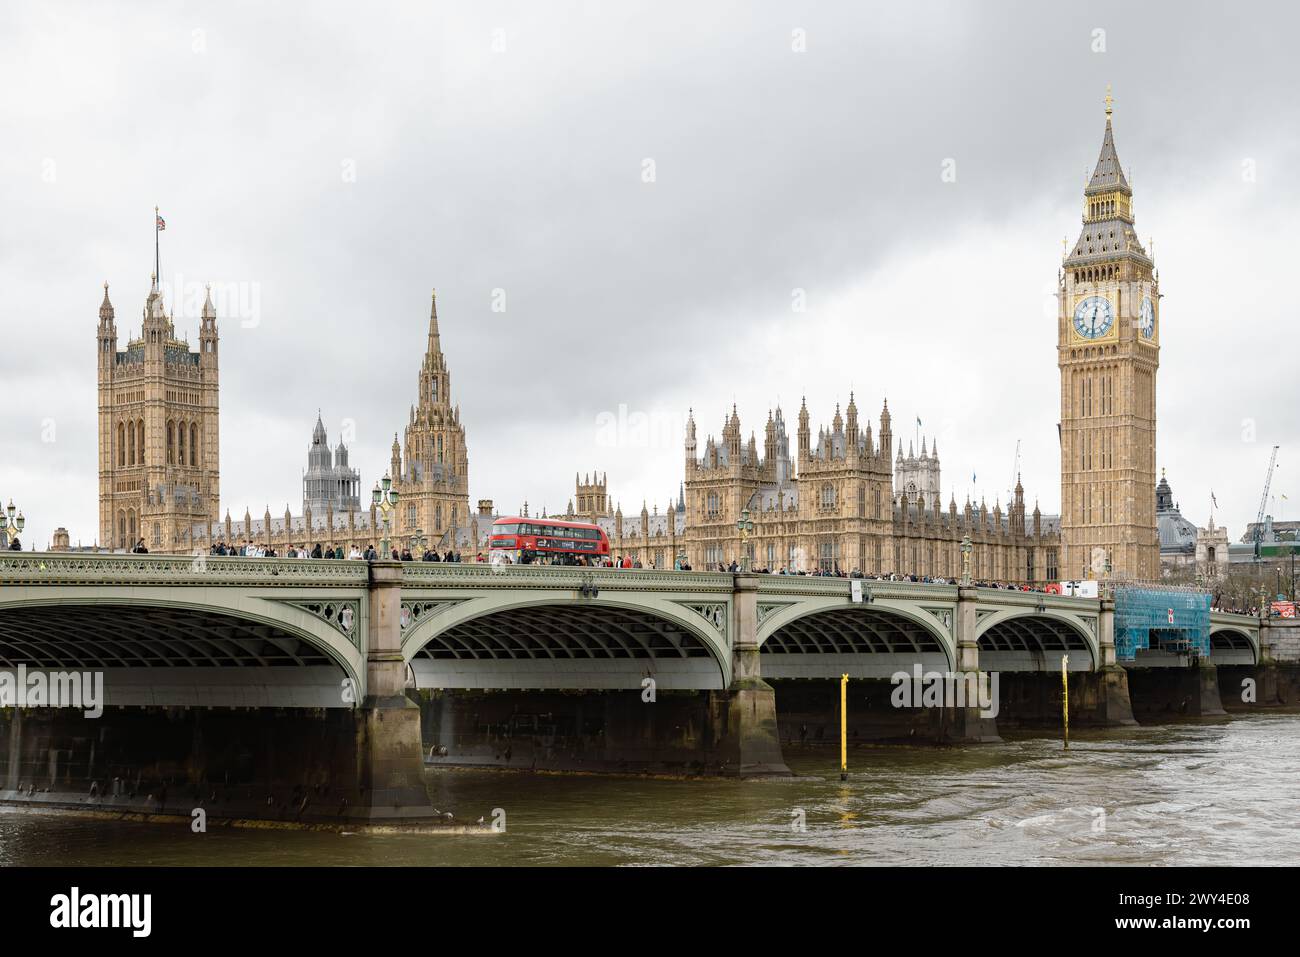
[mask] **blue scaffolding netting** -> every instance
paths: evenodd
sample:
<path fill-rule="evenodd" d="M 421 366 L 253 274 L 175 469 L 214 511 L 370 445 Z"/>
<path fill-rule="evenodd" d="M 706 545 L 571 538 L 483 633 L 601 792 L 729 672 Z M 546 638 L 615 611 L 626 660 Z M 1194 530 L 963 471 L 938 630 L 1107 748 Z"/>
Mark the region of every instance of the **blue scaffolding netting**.
<path fill-rule="evenodd" d="M 1201 657 L 1209 657 L 1210 604 L 1211 596 L 1207 593 L 1150 587 L 1115 586 L 1115 641 L 1116 655 L 1119 660 L 1134 660 L 1139 649 L 1186 650 Z"/>

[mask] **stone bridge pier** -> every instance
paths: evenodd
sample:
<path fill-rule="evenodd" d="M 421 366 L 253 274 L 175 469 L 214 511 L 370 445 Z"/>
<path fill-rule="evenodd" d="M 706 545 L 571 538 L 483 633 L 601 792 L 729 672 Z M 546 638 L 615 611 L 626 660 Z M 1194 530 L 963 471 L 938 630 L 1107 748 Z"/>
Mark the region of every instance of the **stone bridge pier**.
<path fill-rule="evenodd" d="M 731 682 L 726 690 L 715 694 L 714 720 L 724 747 L 723 753 L 724 767 L 733 768 L 741 776 L 790 774 L 781 752 L 776 706 L 776 691 L 762 679 L 758 621 L 758 601 L 759 579 L 753 575 L 741 575 L 736 578 L 734 603 L 735 639 L 732 649 Z"/>
<path fill-rule="evenodd" d="M 372 817 L 420 817 L 433 814 L 422 776 L 424 770 L 419 706 L 406 695 L 407 667 L 401 644 L 401 603 L 402 563 L 394 561 L 369 563 L 369 614 L 366 663 L 366 692 L 355 714 L 359 789 Z"/>

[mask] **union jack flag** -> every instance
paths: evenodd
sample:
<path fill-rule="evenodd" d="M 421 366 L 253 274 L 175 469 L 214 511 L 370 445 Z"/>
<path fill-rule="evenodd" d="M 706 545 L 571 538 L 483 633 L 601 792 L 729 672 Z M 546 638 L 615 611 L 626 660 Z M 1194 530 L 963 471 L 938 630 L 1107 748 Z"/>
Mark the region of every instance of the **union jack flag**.
<path fill-rule="evenodd" d="M 156 215 L 156 229 L 160 231 L 165 230 L 166 226 L 164 219 L 160 215 Z"/>

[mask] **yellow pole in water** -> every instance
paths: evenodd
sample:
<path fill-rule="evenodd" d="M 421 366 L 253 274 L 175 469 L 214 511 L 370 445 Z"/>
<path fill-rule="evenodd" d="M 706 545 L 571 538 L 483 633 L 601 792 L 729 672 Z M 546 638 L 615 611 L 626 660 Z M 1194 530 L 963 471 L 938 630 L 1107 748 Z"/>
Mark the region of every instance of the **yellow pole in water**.
<path fill-rule="evenodd" d="M 1064 743 L 1064 750 L 1068 750 L 1068 673 L 1067 669 L 1068 661 L 1068 655 L 1062 655 L 1063 715 Z"/>
<path fill-rule="evenodd" d="M 841 745 L 841 781 L 847 781 L 847 751 L 846 692 L 849 675 L 845 672 L 841 677 L 840 715 Z"/>

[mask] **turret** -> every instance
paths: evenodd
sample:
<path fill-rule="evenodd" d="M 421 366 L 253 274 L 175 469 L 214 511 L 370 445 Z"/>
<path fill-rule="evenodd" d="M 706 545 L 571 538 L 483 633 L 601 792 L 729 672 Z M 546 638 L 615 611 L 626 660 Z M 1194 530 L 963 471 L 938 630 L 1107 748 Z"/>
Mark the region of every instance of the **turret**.
<path fill-rule="evenodd" d="M 685 454 L 685 466 L 686 474 L 691 474 L 697 465 L 696 425 L 693 416 L 693 409 L 688 409 L 688 419 L 686 425 Z"/>
<path fill-rule="evenodd" d="M 394 439 L 391 447 L 390 470 L 389 474 L 396 482 L 402 474 L 401 468 L 402 456 L 401 448 L 398 440 L 397 433 L 394 433 Z"/>
<path fill-rule="evenodd" d="M 200 334 L 200 362 L 203 367 L 216 371 L 218 365 L 218 343 L 217 314 L 211 295 L 211 288 L 210 283 L 206 288 L 205 301 L 201 311 Z"/>
<path fill-rule="evenodd" d="M 104 296 L 99 309 L 99 318 L 97 334 L 98 344 L 98 364 L 102 371 L 111 370 L 115 359 L 117 336 L 115 324 L 115 312 L 110 300 L 108 290 L 110 285 L 105 281 L 104 286 Z"/>
<path fill-rule="evenodd" d="M 164 360 L 166 341 L 169 337 L 169 323 L 165 314 L 161 293 L 159 289 L 156 275 L 151 275 L 151 290 L 147 297 L 142 316 L 142 334 L 146 366 L 154 364 L 160 365 Z"/>
<path fill-rule="evenodd" d="M 799 415 L 798 442 L 798 454 L 801 466 L 808 457 L 810 450 L 810 434 L 809 415 L 806 403 L 806 397 L 803 398 Z"/>
<path fill-rule="evenodd" d="M 737 409 L 733 402 L 733 411 L 730 417 L 724 422 L 723 433 L 723 440 L 728 452 L 729 462 L 732 466 L 737 466 L 740 461 L 741 445 L 740 422 Z"/>

